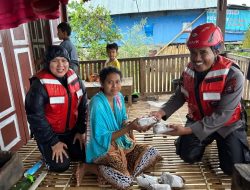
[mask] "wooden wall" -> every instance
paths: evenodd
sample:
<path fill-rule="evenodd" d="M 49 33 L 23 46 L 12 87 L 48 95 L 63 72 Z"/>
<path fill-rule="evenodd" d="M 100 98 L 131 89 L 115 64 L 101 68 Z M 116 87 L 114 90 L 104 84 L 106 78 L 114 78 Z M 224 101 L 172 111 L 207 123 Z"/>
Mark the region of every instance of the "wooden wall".
<path fill-rule="evenodd" d="M 7 30 L 0 31 L 0 82 L 1 86 L 0 95 L 0 149 L 5 150 L 17 150 L 30 139 L 30 134 L 24 106 L 25 97 L 30 87 L 29 78 L 39 70 L 42 68 L 44 53 L 47 46 L 51 44 L 58 44 L 59 40 L 57 37 L 57 26 L 61 20 L 59 19 L 47 21 L 43 20 L 39 20 L 20 25 L 19 27 Z"/>
<path fill-rule="evenodd" d="M 26 94 L 29 88 L 29 77 L 33 74 L 34 70 L 33 57 L 31 48 L 30 44 L 29 33 L 28 29 L 27 24 L 23 24 L 16 28 L 8 30 L 4 30 L 0 32 L 0 79 L 1 85 L 0 102 L 0 148 L 3 150 L 15 149 L 19 148 L 22 144 L 26 143 L 29 136 L 28 124 L 26 119 L 24 107 L 25 94 Z"/>

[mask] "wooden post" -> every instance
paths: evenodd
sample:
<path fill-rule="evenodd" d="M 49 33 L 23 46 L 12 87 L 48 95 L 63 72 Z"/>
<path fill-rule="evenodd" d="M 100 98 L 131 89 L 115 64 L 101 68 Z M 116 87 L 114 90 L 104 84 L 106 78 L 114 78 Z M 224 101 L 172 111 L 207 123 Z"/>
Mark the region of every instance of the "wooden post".
<path fill-rule="evenodd" d="M 60 3 L 60 7 L 61 17 L 61 21 L 64 22 L 68 22 L 67 7 L 65 4 Z"/>
<path fill-rule="evenodd" d="M 250 80 L 250 61 L 249 61 L 247 73 L 246 78 L 248 80 Z"/>
<path fill-rule="evenodd" d="M 216 22 L 217 26 L 219 26 L 222 32 L 224 40 L 225 38 L 225 32 L 226 18 L 227 2 L 227 0 L 218 0 L 217 3 L 217 18 Z M 222 50 L 223 52 L 224 50 L 224 46 Z"/>
<path fill-rule="evenodd" d="M 146 83 L 146 79 L 145 66 L 145 61 L 144 59 L 140 59 L 139 62 L 139 71 L 140 75 L 138 76 L 140 76 L 139 80 L 140 88 L 140 93 L 143 97 L 144 96 L 146 89 L 146 85 L 145 87 Z"/>

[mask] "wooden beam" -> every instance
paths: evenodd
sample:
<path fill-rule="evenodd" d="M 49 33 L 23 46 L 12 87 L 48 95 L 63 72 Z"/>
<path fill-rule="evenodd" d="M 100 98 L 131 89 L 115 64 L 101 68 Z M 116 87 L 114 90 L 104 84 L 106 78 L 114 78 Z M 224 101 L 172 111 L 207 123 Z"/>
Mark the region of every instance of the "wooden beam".
<path fill-rule="evenodd" d="M 68 22 L 67 6 L 67 5 L 60 3 L 60 7 L 61 17 L 61 21 L 64 22 Z"/>
<path fill-rule="evenodd" d="M 225 32 L 226 18 L 227 2 L 227 0 L 217 0 L 217 17 L 216 22 L 217 26 L 219 26 L 222 32 L 224 40 L 225 38 Z"/>

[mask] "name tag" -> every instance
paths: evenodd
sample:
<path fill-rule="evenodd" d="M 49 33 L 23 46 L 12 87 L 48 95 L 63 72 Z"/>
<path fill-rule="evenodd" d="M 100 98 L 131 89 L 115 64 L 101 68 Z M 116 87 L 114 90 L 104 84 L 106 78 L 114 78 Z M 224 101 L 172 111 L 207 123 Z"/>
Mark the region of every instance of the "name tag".
<path fill-rule="evenodd" d="M 50 97 L 49 101 L 50 99 L 50 104 L 61 104 L 65 103 L 65 97 Z"/>
<path fill-rule="evenodd" d="M 203 93 L 203 100 L 220 100 L 221 98 L 221 94 L 219 93 Z"/>

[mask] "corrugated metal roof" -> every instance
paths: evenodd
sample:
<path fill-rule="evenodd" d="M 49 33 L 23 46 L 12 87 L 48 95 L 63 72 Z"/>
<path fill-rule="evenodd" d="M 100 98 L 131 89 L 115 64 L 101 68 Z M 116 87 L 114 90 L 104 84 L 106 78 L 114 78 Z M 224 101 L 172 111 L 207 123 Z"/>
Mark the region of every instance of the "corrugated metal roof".
<path fill-rule="evenodd" d="M 143 12 L 151 12 L 169 10 L 175 10 L 196 9 L 202 9 L 212 7 L 216 7 L 217 5 L 217 0 L 92 0 L 84 4 L 87 6 L 91 5 L 94 7 L 99 6 L 97 5 L 103 6 L 111 12 L 111 15 L 120 14 L 134 13 Z"/>

